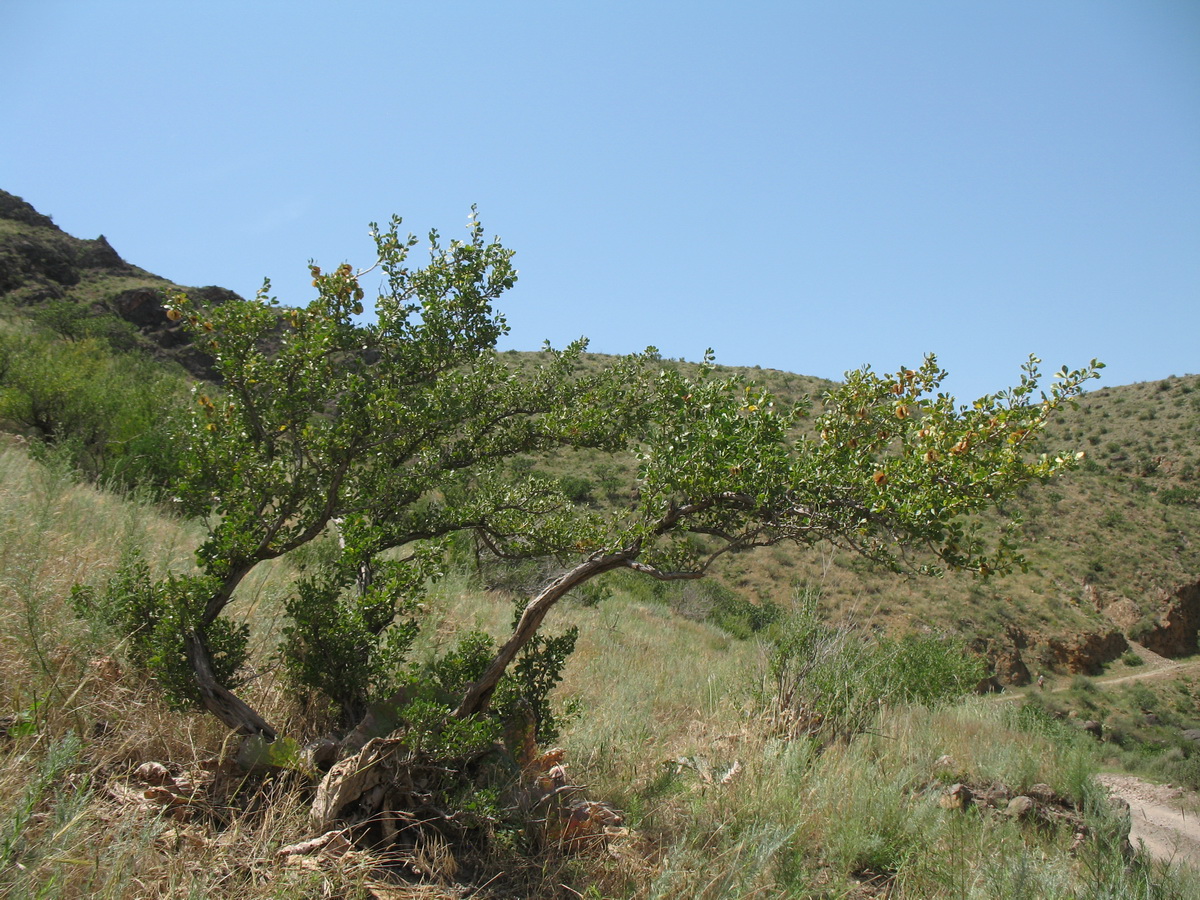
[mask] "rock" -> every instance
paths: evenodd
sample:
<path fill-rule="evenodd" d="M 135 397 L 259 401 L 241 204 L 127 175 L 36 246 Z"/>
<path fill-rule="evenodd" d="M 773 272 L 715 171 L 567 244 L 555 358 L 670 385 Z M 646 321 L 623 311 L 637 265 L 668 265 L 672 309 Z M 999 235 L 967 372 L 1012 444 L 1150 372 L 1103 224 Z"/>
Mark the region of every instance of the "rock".
<path fill-rule="evenodd" d="M 1185 739 L 1194 743 L 1200 744 L 1200 729 L 1188 729 L 1181 732 L 1181 736 Z"/>
<path fill-rule="evenodd" d="M 102 234 L 94 240 L 82 240 L 76 258 L 77 265 L 86 268 L 117 269 L 128 268 L 127 264 Z"/>
<path fill-rule="evenodd" d="M 248 735 L 242 740 L 236 759 L 237 764 L 241 770 L 248 773 L 261 772 L 282 768 L 295 769 L 305 768 L 302 749 L 294 739 L 287 737 L 280 737 L 273 741 L 267 741 L 262 734 Z"/>
<path fill-rule="evenodd" d="M 1102 739 L 1103 735 L 1103 728 L 1100 722 L 1093 720 L 1085 720 L 1080 726 L 1081 730 L 1089 734 L 1098 740 Z"/>
<path fill-rule="evenodd" d="M 8 219 L 34 226 L 58 230 L 50 217 L 40 213 L 30 204 L 19 197 L 4 191 L 0 189 L 0 219 Z"/>
<path fill-rule="evenodd" d="M 337 761 L 341 748 L 340 742 L 331 738 L 326 737 L 317 739 L 305 746 L 301 754 L 301 759 L 304 764 L 311 768 L 327 772 Z"/>
<path fill-rule="evenodd" d="M 1031 680 L 1030 672 L 1018 650 L 1010 650 L 999 653 L 995 663 L 998 679 L 1004 684 L 1016 686 L 1023 686 L 1029 684 Z"/>
<path fill-rule="evenodd" d="M 1028 646 L 1028 638 L 1021 629 L 1010 624 L 1002 637 L 982 639 L 973 643 L 973 649 L 987 658 L 991 664 L 994 674 L 980 683 L 975 690 L 982 693 L 991 688 L 993 683 L 1003 686 L 1022 686 L 1028 684 L 1031 679 L 1029 670 L 1022 658 L 1021 651 Z"/>
<path fill-rule="evenodd" d="M 135 777 L 144 784 L 156 786 L 174 785 L 175 781 L 166 766 L 158 762 L 151 761 L 141 764 L 134 772 Z"/>
<path fill-rule="evenodd" d="M 1103 607 L 1103 614 L 1118 627 L 1121 631 L 1127 635 L 1131 634 L 1142 618 L 1141 612 L 1135 602 L 1127 598 L 1121 598 Z"/>
<path fill-rule="evenodd" d="M 996 808 L 1007 805 L 1010 799 L 1010 793 L 1007 787 L 1000 785 L 994 785 L 993 787 L 979 791 L 976 795 L 975 800 L 978 805 L 988 806 Z"/>
<path fill-rule="evenodd" d="M 991 675 L 978 682 L 974 689 L 974 693 L 981 695 L 1003 692 L 1004 688 L 997 675 Z"/>
<path fill-rule="evenodd" d="M 1036 805 L 1033 799 L 1027 796 L 1019 795 L 1010 800 L 1003 814 L 1021 820 L 1029 819 L 1036 812 Z"/>
<path fill-rule="evenodd" d="M 1139 634 L 1139 642 L 1154 653 L 1171 658 L 1195 654 L 1198 650 L 1198 630 L 1200 626 L 1200 582 L 1182 586 L 1170 591 L 1160 591 L 1153 601 L 1154 605 L 1162 610 L 1155 626 Z"/>
<path fill-rule="evenodd" d="M 942 808 L 950 810 L 964 810 L 972 804 L 974 797 L 973 792 L 965 785 L 959 783 L 951 786 L 939 799 L 939 804 Z"/>
<path fill-rule="evenodd" d="M 1053 790 L 1049 785 L 1042 783 L 1038 783 L 1030 786 L 1025 792 L 1025 795 L 1039 802 L 1046 803 L 1053 803 L 1057 801 L 1057 796 Z"/>
<path fill-rule="evenodd" d="M 1128 642 L 1122 633 L 1114 629 L 1104 632 L 1079 632 L 1046 638 L 1043 656 L 1050 667 L 1057 671 L 1078 674 L 1096 675 L 1101 674 L 1103 665 L 1117 658 L 1128 649 Z"/>

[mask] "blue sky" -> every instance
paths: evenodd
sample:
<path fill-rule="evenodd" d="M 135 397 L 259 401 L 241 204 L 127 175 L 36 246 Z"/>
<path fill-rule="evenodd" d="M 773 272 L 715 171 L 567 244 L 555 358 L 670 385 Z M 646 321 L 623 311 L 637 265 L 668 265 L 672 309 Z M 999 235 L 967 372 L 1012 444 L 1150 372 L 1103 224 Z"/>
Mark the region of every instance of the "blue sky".
<path fill-rule="evenodd" d="M 711 345 L 721 363 L 770 367 L 833 378 L 866 362 L 888 371 L 935 351 L 964 400 L 1009 384 L 1030 352 L 1052 369 L 1098 357 L 1109 364 L 1104 383 L 1119 384 L 1200 371 L 1200 4 L 1191 0 L 944 2 L 559 2 L 197 3 L 8 0 L 0 5 L 0 187 L 23 197 L 78 237 L 104 235 L 127 260 L 183 284 L 219 284 L 250 295 L 267 275 L 285 304 L 310 299 L 306 262 L 370 264 L 367 223 L 399 213 L 412 230 L 460 234 L 471 204 L 516 253 L 522 279 L 503 304 L 513 330 L 502 346 L 530 349 L 587 335 L 597 351 L 622 354 L 653 344 L 667 356 L 697 359 Z"/>

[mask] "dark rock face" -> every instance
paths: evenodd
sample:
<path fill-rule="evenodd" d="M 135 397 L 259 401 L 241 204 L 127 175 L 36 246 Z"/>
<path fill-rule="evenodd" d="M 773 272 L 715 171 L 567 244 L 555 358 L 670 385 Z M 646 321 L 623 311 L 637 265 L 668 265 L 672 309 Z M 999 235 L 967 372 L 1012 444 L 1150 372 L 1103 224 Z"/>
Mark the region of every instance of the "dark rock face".
<path fill-rule="evenodd" d="M 214 380 L 213 359 L 195 348 L 189 334 L 176 322 L 168 321 L 163 304 L 164 293 L 170 289 L 184 290 L 198 300 L 216 305 L 238 295 L 221 287 L 180 288 L 124 261 L 103 235 L 89 241 L 68 235 L 19 197 L 0 190 L 0 219 L 18 223 L 18 227 L 0 234 L 0 295 L 22 307 L 53 301 L 75 302 L 89 309 L 89 315 L 112 314 L 132 324 L 147 344 L 144 348 L 158 357 L 173 360 L 197 377 Z M 119 280 L 105 288 L 110 277 L 117 276 Z"/>
<path fill-rule="evenodd" d="M 1103 664 L 1116 659 L 1128 649 L 1128 642 L 1122 633 L 1114 629 L 1106 632 L 1083 632 L 1048 638 L 1045 642 L 1044 658 L 1049 666 L 1056 671 L 1078 674 L 1094 675 L 1101 674 Z"/>
<path fill-rule="evenodd" d="M 21 198 L 4 191 L 0 190 L 0 219 L 7 219 L 38 227 L 57 228 L 50 217 L 39 213 L 28 203 Z"/>
<path fill-rule="evenodd" d="M 78 284 L 80 277 L 73 250 L 66 237 L 51 234 L 37 241 L 19 236 L 8 237 L 0 246 L 0 294 L 26 287 L 22 299 L 26 303 L 46 299 L 58 299 L 64 295 L 63 288 Z"/>
<path fill-rule="evenodd" d="M 1198 630 L 1200 626 L 1200 582 L 1194 584 L 1182 586 L 1170 592 L 1164 590 L 1156 600 L 1163 612 L 1159 617 L 1156 626 L 1140 635 L 1140 642 L 1150 650 L 1160 655 L 1171 658 L 1195 654 L 1198 650 Z"/>
<path fill-rule="evenodd" d="M 1015 686 L 1023 686 L 1030 683 L 1031 677 L 1029 670 L 1022 658 L 1019 650 L 1015 647 L 998 651 L 994 663 L 996 676 L 1003 684 Z"/>
<path fill-rule="evenodd" d="M 1028 638 L 1023 630 L 1014 625 L 1008 625 L 1002 637 L 985 639 L 974 646 L 975 651 L 986 657 L 990 663 L 993 671 L 992 679 L 998 686 L 1024 686 L 1031 682 L 1031 674 L 1020 652 L 1030 644 Z"/>
<path fill-rule="evenodd" d="M 82 241 L 76 260 L 78 266 L 89 268 L 125 269 L 130 268 L 102 234 L 96 240 Z"/>

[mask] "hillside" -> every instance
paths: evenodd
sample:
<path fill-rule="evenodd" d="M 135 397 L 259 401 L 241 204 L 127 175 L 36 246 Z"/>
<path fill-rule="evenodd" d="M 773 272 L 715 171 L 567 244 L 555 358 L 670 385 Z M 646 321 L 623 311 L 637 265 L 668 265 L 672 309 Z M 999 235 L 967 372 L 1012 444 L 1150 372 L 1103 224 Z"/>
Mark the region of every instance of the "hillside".
<path fill-rule="evenodd" d="M 1195 652 L 1200 615 L 1200 547 L 1194 537 L 1200 525 L 1200 377 L 1190 375 L 1147 384 L 1102 387 L 1055 421 L 1045 441 L 1050 451 L 1088 454 L 1080 470 L 1053 485 L 1029 490 L 1016 511 L 1026 517 L 1028 571 L 989 583 L 950 574 L 941 579 L 900 579 L 846 553 L 800 553 L 786 545 L 726 559 L 717 575 L 722 586 L 756 604 L 787 607 L 800 592 L 818 593 L 829 616 L 891 627 L 949 630 L 967 635 L 994 661 L 1002 682 L 1022 684 L 1037 670 L 1092 673 L 1124 652 L 1130 638 L 1167 657 Z M 21 199 L 0 191 L 0 303 L 23 322 L 30 319 L 69 338 L 71 329 L 102 322 L 132 347 L 183 365 L 194 375 L 208 375 L 207 359 L 188 345 L 178 323 L 167 320 L 159 298 L 174 285 L 123 260 L 102 236 L 90 241 L 71 237 Z M 602 505 L 618 498 L 610 492 L 634 464 L 586 451 L 558 451 L 525 464 L 560 479 L 578 500 Z M 787 400 L 812 399 L 817 406 L 828 383 L 802 375 L 755 368 L 738 371 Z M 726 596 L 713 586 L 660 587 L 661 598 L 686 615 L 704 619 Z M 217 302 L 230 293 L 218 287 L 187 289 Z M 515 586 L 529 574 L 507 572 L 497 576 L 500 586 Z M 510 353 L 533 366 L 541 355 Z M 664 365 L 690 369 L 692 364 L 667 360 Z M 583 365 L 601 365 L 604 357 L 590 357 Z"/>
<path fill-rule="evenodd" d="M 73 239 L 11 197 L 0 243 L 0 427 L 0 617 L 0 895 L 54 897 L 641 898 L 1183 897 L 1195 895 L 1195 877 L 1133 852 L 1127 807 L 1110 804 L 1096 777 L 1099 767 L 1117 765 L 1200 788 L 1200 741 L 1189 665 L 1174 669 L 1157 655 L 1194 650 L 1195 561 L 1196 377 L 1097 391 L 1056 424 L 1048 446 L 1095 451 L 1077 474 L 1019 499 L 1029 518 L 1029 571 L 1004 581 L 904 580 L 843 554 L 766 549 L 726 558 L 716 578 L 682 583 L 615 571 L 563 598 L 546 620 L 540 648 L 516 665 L 507 706 L 456 717 L 453 705 L 557 562 L 489 560 L 466 536 L 430 558 L 439 576 L 420 574 L 411 605 L 395 606 L 402 584 L 370 590 L 371 564 L 337 568 L 353 526 L 259 561 L 226 596 L 228 632 L 246 641 L 236 689 L 279 730 L 237 733 L 170 692 L 197 674 L 156 666 L 171 651 L 172 625 L 200 613 L 174 601 L 191 595 L 196 550 L 230 509 L 205 502 L 205 518 L 183 516 L 171 470 L 180 446 L 165 422 L 185 408 L 222 406 L 237 393 L 168 373 L 191 357 L 157 300 L 166 282 L 121 261 L 105 242 Z M 302 676 L 362 673 L 371 647 L 345 616 L 311 618 L 309 635 L 346 641 L 297 658 L 295 629 L 324 603 L 363 611 L 379 597 L 394 633 L 382 678 L 351 716 L 333 691 Z M 515 458 L 511 470 L 548 474 L 579 504 L 616 510 L 634 461 L 590 451 L 563 450 Z M 972 695 L 986 669 L 962 638 L 988 654 L 1009 684 L 1040 670 L 1085 671 L 1123 654 L 1108 679 L 1066 678 L 998 700 Z M 826 382 L 758 368 L 739 372 L 791 400 L 821 401 Z M 260 317 L 270 351 L 287 344 L 277 318 Z M 302 419 L 305 432 L 335 417 L 329 401 Z M 539 353 L 503 355 L 510 370 L 544 363 Z M 466 411 L 494 414 L 490 392 Z M 245 456 L 222 459 L 221 471 L 239 472 Z M 357 338 L 332 368 L 358 359 Z M 1144 642 L 1132 655 L 1118 626 Z M 592 355 L 577 366 L 597 370 L 610 361 Z"/>
<path fill-rule="evenodd" d="M 155 684 L 123 656 L 127 638 L 77 614 L 68 601 L 74 583 L 102 584 L 132 552 L 157 571 L 185 571 L 200 530 L 148 504 L 98 491 L 33 462 L 13 441 L 0 438 L 0 585 L 7 597 L 0 634 L 0 811 L 0 895 L 54 898 L 339 897 L 384 900 L 514 900 L 518 898 L 769 898 L 1094 897 L 1151 898 L 1195 896 L 1198 877 L 1129 852 L 1130 817 L 1096 788 L 1097 746 L 1085 733 L 1031 708 L 974 697 L 920 708 L 865 701 L 866 723 L 830 742 L 782 717 L 765 647 L 619 591 L 599 605 L 569 604 L 556 615 L 554 630 L 576 625 L 581 635 L 559 694 L 569 713 L 554 767 L 502 795 L 479 791 L 455 819 L 485 822 L 491 841 L 430 839 L 388 850 L 361 840 L 362 825 L 323 831 L 308 814 L 319 773 L 294 758 L 274 767 L 255 764 L 238 752 L 239 741 L 209 716 L 167 709 Z M 269 649 L 280 608 L 298 573 L 283 560 L 245 586 L 241 612 L 255 627 L 254 701 L 303 741 L 325 733 L 326 715 L 282 680 Z M 428 599 L 426 653 L 468 627 L 501 634 L 513 610 L 507 598 L 454 573 Z M 833 676 L 852 685 L 875 680 L 868 661 L 832 633 L 823 651 Z M 575 841 L 552 824 L 572 809 L 593 810 L 614 822 Z M 542 782 L 557 786 L 547 802 Z"/>
<path fill-rule="evenodd" d="M 183 290 L 216 303 L 234 294 L 220 287 L 183 288 L 123 260 L 102 234 L 91 241 L 70 236 L 20 198 L 0 190 L 0 303 L 14 307 L 71 336 L 71 330 L 102 325 L 108 335 L 123 338 L 161 360 L 177 362 L 197 378 L 211 375 L 210 360 L 189 344 L 178 323 L 167 320 L 160 301 L 165 290 Z"/>

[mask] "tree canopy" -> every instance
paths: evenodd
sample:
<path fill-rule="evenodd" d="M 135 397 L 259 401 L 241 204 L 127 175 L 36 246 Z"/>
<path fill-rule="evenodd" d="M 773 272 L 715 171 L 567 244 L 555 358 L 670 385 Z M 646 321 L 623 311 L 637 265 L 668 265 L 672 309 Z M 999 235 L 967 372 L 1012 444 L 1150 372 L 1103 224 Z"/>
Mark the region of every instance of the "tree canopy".
<path fill-rule="evenodd" d="M 431 231 L 424 266 L 408 262 L 419 240 L 399 235 L 400 219 L 374 232 L 378 261 L 368 270 L 310 268 L 317 297 L 301 309 L 282 307 L 265 286 L 256 298 L 209 305 L 174 296 L 168 314 L 185 321 L 222 376 L 221 387 L 198 387 L 184 442 L 184 475 L 177 492 L 186 510 L 209 523 L 194 577 L 162 581 L 140 592 L 138 641 L 178 699 L 201 702 L 231 728 L 272 739 L 276 730 L 233 693 L 246 635 L 224 615 L 240 582 L 258 564 L 302 548 L 336 524 L 343 552 L 331 570 L 302 584 L 290 604 L 289 653 L 297 671 L 320 677 L 304 660 L 316 653 L 327 668 L 340 658 L 353 685 L 336 700 L 361 712 L 370 697 L 389 690 L 389 674 L 411 639 L 413 602 L 439 563 L 435 540 L 468 531 L 500 557 L 556 556 L 562 572 L 527 602 L 509 639 L 464 687 L 453 708 L 464 719 L 483 712 L 514 658 L 534 645 L 546 613 L 570 590 L 605 572 L 625 567 L 659 579 L 701 578 L 722 554 L 784 542 L 807 546 L 831 541 L 892 567 L 936 574 L 943 566 L 996 575 L 1021 562 L 1008 528 L 994 534 L 974 524 L 976 514 L 1009 500 L 1024 486 L 1070 469 L 1074 455 L 1040 452 L 1037 439 L 1050 414 L 1073 399 L 1101 364 L 1060 371 L 1047 392 L 1031 358 L 1017 386 L 962 406 L 940 390 L 945 375 L 933 357 L 891 374 L 854 370 L 818 404 L 784 404 L 756 385 L 717 372 L 709 355 L 694 377 L 661 363 L 653 352 L 613 360 L 598 370 L 582 366 L 583 340 L 530 366 L 494 350 L 507 325 L 494 303 L 516 280 L 511 251 L 486 235 L 473 215 L 467 239 L 445 242 Z M 552 481 L 515 473 L 513 458 L 558 447 L 586 447 L 637 454 L 637 474 L 626 501 L 599 510 L 573 504 Z M 364 321 L 364 275 L 377 268 L 384 278 L 372 319 Z"/>

